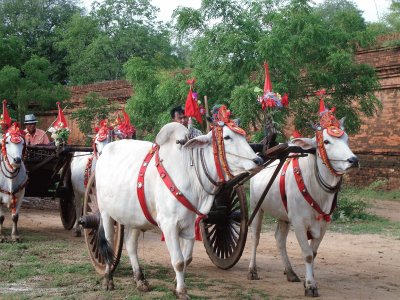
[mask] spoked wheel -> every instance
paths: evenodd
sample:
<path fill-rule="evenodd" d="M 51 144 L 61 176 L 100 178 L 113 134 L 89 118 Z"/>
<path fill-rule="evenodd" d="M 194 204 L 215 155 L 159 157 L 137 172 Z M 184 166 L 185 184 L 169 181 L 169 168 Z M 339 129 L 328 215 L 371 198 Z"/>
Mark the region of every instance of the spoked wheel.
<path fill-rule="evenodd" d="M 93 173 L 90 178 L 86 189 L 83 207 L 83 215 L 82 219 L 85 219 L 84 234 L 85 239 L 91 262 L 98 274 L 105 275 L 105 261 L 99 251 L 98 239 L 97 235 L 98 227 L 100 220 L 100 214 L 97 201 L 95 180 L 95 176 Z M 114 271 L 120 260 L 123 244 L 124 227 L 119 223 L 114 221 L 114 236 L 113 249 L 115 257 L 114 263 L 111 267 L 112 271 Z"/>
<path fill-rule="evenodd" d="M 247 223 L 248 217 L 246 198 L 245 192 L 243 186 L 239 186 L 235 189 L 223 189 L 216 195 L 213 206 L 209 214 L 209 217 L 201 223 L 201 232 L 204 245 L 207 253 L 213 263 L 218 267 L 222 269 L 228 269 L 234 266 L 240 258 L 244 249 L 246 241 L 248 229 Z"/>
<path fill-rule="evenodd" d="M 76 219 L 76 212 L 74 196 L 72 192 L 73 191 L 67 191 L 59 198 L 60 214 L 61 219 L 64 229 L 68 230 L 72 229 L 75 223 Z"/>
<path fill-rule="evenodd" d="M 75 200 L 72 185 L 70 178 L 70 167 L 68 164 L 63 170 L 63 175 L 62 186 L 58 187 L 56 192 L 56 196 L 60 198 L 59 199 L 60 215 L 63 226 L 66 230 L 72 229 L 75 223 L 76 219 L 76 211 Z"/>

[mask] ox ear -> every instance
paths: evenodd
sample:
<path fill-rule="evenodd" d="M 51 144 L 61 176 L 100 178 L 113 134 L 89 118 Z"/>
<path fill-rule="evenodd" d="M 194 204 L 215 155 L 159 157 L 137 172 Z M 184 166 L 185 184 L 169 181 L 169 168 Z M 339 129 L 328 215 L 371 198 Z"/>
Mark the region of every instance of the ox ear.
<path fill-rule="evenodd" d="M 318 147 L 317 146 L 316 141 L 315 139 L 305 138 L 295 138 L 290 141 L 290 144 L 293 145 L 298 146 L 304 149 L 305 150 L 307 150 Z"/>
<path fill-rule="evenodd" d="M 345 127 L 344 124 L 346 117 L 342 117 L 344 118 L 341 118 L 339 122 L 340 122 L 340 128 L 344 131 L 345 131 Z"/>
<path fill-rule="evenodd" d="M 157 135 L 155 141 L 158 145 L 162 145 L 168 142 L 173 140 L 173 143 L 176 143 L 177 140 L 184 140 L 188 134 L 188 130 L 185 126 L 181 124 L 176 122 L 172 122 L 167 124 L 162 127 L 160 131 Z"/>
<path fill-rule="evenodd" d="M 196 148 L 204 148 L 208 145 L 209 145 L 211 141 L 211 137 L 208 135 L 201 135 L 197 137 L 190 140 L 184 144 L 184 148 L 189 148 L 187 149 Z"/>

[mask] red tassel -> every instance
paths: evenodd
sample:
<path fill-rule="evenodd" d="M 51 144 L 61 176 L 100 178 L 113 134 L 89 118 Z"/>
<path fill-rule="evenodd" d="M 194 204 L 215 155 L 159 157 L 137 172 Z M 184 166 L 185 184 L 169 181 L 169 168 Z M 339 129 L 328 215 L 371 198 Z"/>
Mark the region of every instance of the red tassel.
<path fill-rule="evenodd" d="M 272 85 L 270 77 L 268 63 L 266 62 L 264 62 L 265 76 L 264 89 L 264 93 L 273 91 L 272 90 Z"/>
<path fill-rule="evenodd" d="M 195 237 L 196 241 L 202 241 L 200 229 L 200 221 L 208 216 L 204 215 L 200 215 L 196 218 L 195 225 Z"/>
<path fill-rule="evenodd" d="M 161 241 L 165 242 L 163 241 L 165 241 L 165 237 L 163 232 L 162 231 Z"/>

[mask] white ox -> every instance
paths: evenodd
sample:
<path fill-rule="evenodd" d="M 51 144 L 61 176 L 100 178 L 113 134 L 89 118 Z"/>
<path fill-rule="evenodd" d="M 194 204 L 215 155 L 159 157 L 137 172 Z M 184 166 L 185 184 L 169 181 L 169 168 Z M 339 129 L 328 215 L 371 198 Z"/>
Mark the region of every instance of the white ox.
<path fill-rule="evenodd" d="M 24 164 L 22 160 L 25 141 L 19 132 L 19 128 L 12 126 L 3 138 L 1 138 L 1 144 L 2 148 L 0 166 L 1 171 L 0 176 L 0 242 L 4 242 L 6 239 L 2 232 L 4 219 L 5 210 L 11 210 L 13 225 L 11 233 L 11 241 L 21 241 L 18 231 L 17 225 L 19 217 L 19 212 L 25 192 L 25 188 L 28 178 Z"/>
<path fill-rule="evenodd" d="M 288 281 L 295 282 L 301 281 L 293 270 L 286 249 L 286 241 L 290 225 L 292 225 L 301 249 L 306 268 L 305 285 L 305 296 L 318 296 L 317 284 L 315 280 L 313 267 L 318 248 L 326 231 L 328 223 L 305 199 L 299 189 L 294 175 L 292 159 L 286 171 L 285 187 L 287 198 L 287 212 L 284 207 L 280 191 L 280 179 L 283 169 L 278 175 L 271 187 L 252 223 L 252 253 L 248 275 L 249 279 L 259 279 L 256 264 L 256 251 L 259 241 L 264 211 L 278 220 L 275 236 L 278 248 L 281 254 L 285 269 L 285 273 Z M 341 175 L 358 162 L 357 158 L 350 149 L 348 145 L 348 137 L 346 133 L 339 137 L 334 137 L 328 134 L 326 129 L 323 129 L 323 141 L 330 164 L 339 176 L 334 176 L 321 160 L 320 151 L 317 147 L 316 139 L 302 138 L 293 139 L 292 143 L 305 149 L 317 148 L 317 154 L 299 158 L 300 171 L 306 188 L 311 196 L 318 204 L 324 213 L 329 214 L 335 197 L 335 186 L 340 185 Z M 251 193 L 251 208 L 253 209 L 261 196 L 275 169 L 269 168 L 262 171 L 251 179 L 250 185 Z M 308 239 L 309 235 L 313 236 L 309 244 Z M 343 130 L 343 123 L 341 119 L 341 127 Z M 324 183 L 327 188 L 322 188 Z M 327 191 L 330 187 L 331 191 Z"/>
<path fill-rule="evenodd" d="M 86 187 L 85 183 L 87 184 L 84 176 L 89 176 L 94 172 L 97 161 L 98 156 L 102 153 L 103 149 L 107 144 L 111 142 L 112 132 L 108 130 L 106 138 L 99 138 L 99 133 L 95 134 L 93 146 L 94 151 L 91 155 L 85 152 L 75 152 L 70 167 L 71 172 L 70 175 L 71 184 L 73 189 L 75 203 L 76 213 L 76 221 L 74 227 L 74 235 L 80 238 L 82 231 L 82 227 L 79 223 L 80 218 L 82 215 L 82 211 L 83 201 L 85 193 Z"/>
<path fill-rule="evenodd" d="M 148 291 L 148 284 L 144 277 L 139 264 L 137 253 L 137 241 L 140 233 L 155 227 L 145 217 L 140 205 L 137 194 L 137 180 L 140 168 L 146 155 L 152 147 L 152 143 L 143 141 L 123 140 L 106 146 L 101 157 L 99 157 L 96 168 L 96 184 L 98 204 L 101 215 L 101 224 L 99 230 L 99 242 L 104 228 L 106 238 L 112 245 L 113 237 L 113 225 L 111 218 L 125 226 L 125 244 L 133 270 L 134 278 L 138 288 L 143 291 Z M 194 165 L 199 165 L 199 148 L 203 149 L 208 170 L 214 181 L 218 181 L 214 160 L 212 142 L 212 134 L 202 135 L 190 140 L 183 146 L 177 142 L 187 139 L 188 129 L 179 123 L 171 123 L 164 126 L 158 134 L 155 141 L 160 146 L 159 155 L 163 165 L 176 186 L 198 211 L 204 214 L 208 213 L 212 205 L 214 196 L 209 194 L 205 190 L 211 191 L 215 187 L 209 181 L 204 173 L 200 170 L 198 178 L 191 162 L 191 154 L 192 148 L 194 153 Z M 156 168 L 153 157 L 148 166 L 144 181 L 144 187 L 145 197 L 149 212 L 164 234 L 166 244 L 171 258 L 171 262 L 176 274 L 176 296 L 183 299 L 188 299 L 184 281 L 184 273 L 192 258 L 196 214 L 179 203 L 160 177 Z M 224 126 L 222 142 L 225 146 L 226 156 L 230 171 L 234 175 L 253 169 L 260 160 L 247 143 L 245 137 Z M 103 283 L 104 287 L 108 289 L 113 289 L 113 277 L 108 263 Z"/>

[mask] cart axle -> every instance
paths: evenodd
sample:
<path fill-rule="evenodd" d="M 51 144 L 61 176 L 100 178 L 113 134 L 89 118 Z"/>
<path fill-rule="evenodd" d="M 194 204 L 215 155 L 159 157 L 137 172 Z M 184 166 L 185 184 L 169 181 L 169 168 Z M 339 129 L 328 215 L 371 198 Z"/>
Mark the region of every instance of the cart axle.
<path fill-rule="evenodd" d="M 80 218 L 79 220 L 79 224 L 82 225 L 83 228 L 88 229 L 97 229 L 100 223 L 100 212 L 97 212 L 99 213 L 89 215 L 85 215 Z"/>

